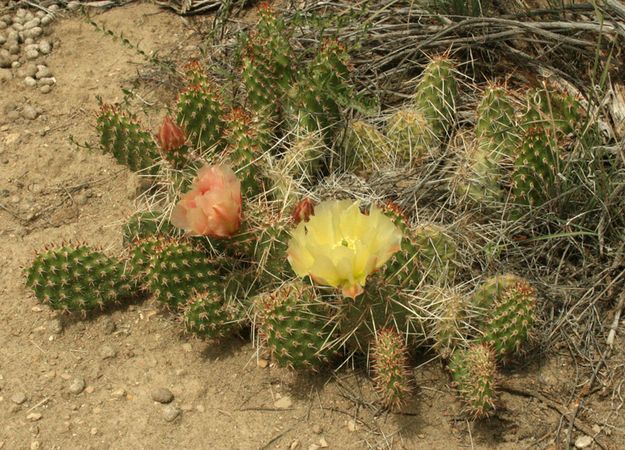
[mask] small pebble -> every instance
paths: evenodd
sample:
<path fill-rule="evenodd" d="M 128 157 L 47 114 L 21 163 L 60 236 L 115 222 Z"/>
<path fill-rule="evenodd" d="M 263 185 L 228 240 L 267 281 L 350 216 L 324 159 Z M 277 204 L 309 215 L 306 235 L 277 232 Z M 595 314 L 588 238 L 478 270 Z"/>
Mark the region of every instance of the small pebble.
<path fill-rule="evenodd" d="M 33 63 L 26 63 L 21 69 L 18 73 L 21 76 L 26 77 L 30 77 L 34 78 L 36 73 L 37 73 L 37 66 Z"/>
<path fill-rule="evenodd" d="M 11 401 L 19 405 L 23 404 L 27 399 L 27 395 L 22 392 L 17 392 L 11 396 Z"/>
<path fill-rule="evenodd" d="M 31 59 L 31 60 L 35 59 L 39 57 L 39 53 L 37 49 L 32 49 L 32 48 L 30 49 L 25 51 L 25 53 L 24 53 L 27 59 Z"/>
<path fill-rule="evenodd" d="M 91 394 L 95 391 L 95 387 L 93 386 L 87 386 L 85 390 L 86 393 Z"/>
<path fill-rule="evenodd" d="M 54 334 L 58 334 L 62 333 L 63 329 L 63 325 L 62 321 L 58 318 L 49 321 L 48 324 L 48 330 Z M 35 191 L 35 187 L 33 187 L 33 192 L 36 193 Z M 41 188 L 39 186 L 39 192 L 41 192 Z M 39 185 L 34 185 L 37 186 Z"/>
<path fill-rule="evenodd" d="M 116 357 L 117 353 L 115 349 L 110 346 L 106 345 L 105 345 L 100 348 L 100 352 L 99 352 L 102 359 L 110 359 Z"/>
<path fill-rule="evenodd" d="M 268 367 L 269 363 L 270 362 L 266 359 L 260 358 L 259 360 L 258 358 L 257 364 L 259 368 L 264 368 Z"/>
<path fill-rule="evenodd" d="M 52 74 L 50 70 L 47 66 L 43 65 L 37 65 L 37 70 L 35 76 L 35 78 L 39 79 L 43 78 L 47 78 L 52 76 Z"/>
<path fill-rule="evenodd" d="M 42 94 L 46 94 L 50 92 L 51 92 L 52 88 L 50 85 L 44 85 L 40 87 L 39 90 Z"/>
<path fill-rule="evenodd" d="M 67 3 L 67 9 L 71 11 L 75 10 L 79 8 L 80 8 L 80 2 L 78 1 L 73 0 Z"/>
<path fill-rule="evenodd" d="M 308 450 L 319 450 L 320 446 L 316 444 L 310 444 L 308 448 Z"/>
<path fill-rule="evenodd" d="M 39 450 L 41 447 L 41 443 L 38 441 L 33 441 L 30 446 L 30 450 Z"/>
<path fill-rule="evenodd" d="M 94 436 L 98 434 L 98 429 L 94 427 L 92 429 L 91 427 L 90 434 Z"/>
<path fill-rule="evenodd" d="M 25 105 L 22 109 L 22 117 L 29 120 L 35 120 L 39 114 L 37 114 L 37 110 L 30 105 Z"/>
<path fill-rule="evenodd" d="M 349 432 L 355 432 L 356 430 L 356 424 L 354 420 L 352 419 L 353 420 L 349 420 L 347 424 Z"/>
<path fill-rule="evenodd" d="M 38 45 L 39 51 L 41 53 L 45 55 L 49 54 L 51 52 L 52 48 L 52 47 L 49 41 L 45 40 L 41 40 Z"/>
<path fill-rule="evenodd" d="M 192 352 L 193 349 L 191 344 L 190 343 L 186 343 L 182 345 L 183 350 L 188 353 Z"/>
<path fill-rule="evenodd" d="M 313 433 L 317 434 L 321 434 L 323 432 L 323 428 L 319 425 L 318 424 L 314 424 L 312 427 L 312 429 Z"/>
<path fill-rule="evenodd" d="M 291 398 L 287 396 L 284 396 L 274 402 L 274 407 L 278 408 L 279 409 L 287 409 L 291 407 L 292 406 L 292 402 Z"/>
<path fill-rule="evenodd" d="M 37 81 L 33 78 L 29 76 L 28 76 L 24 78 L 24 84 L 29 87 L 32 87 L 36 85 L 37 83 Z"/>
<path fill-rule="evenodd" d="M 329 446 L 325 438 L 321 437 L 319 441 L 319 444 L 321 448 L 328 448 Z"/>
<path fill-rule="evenodd" d="M 126 397 L 126 393 L 125 389 L 121 388 L 116 390 L 111 393 L 111 397 L 115 398 L 116 399 L 121 399 Z"/>
<path fill-rule="evenodd" d="M 290 450 L 296 450 L 301 447 L 300 446 L 301 444 L 299 440 L 295 440 L 290 444 L 289 449 Z"/>
<path fill-rule="evenodd" d="M 79 394 L 85 389 L 86 385 L 85 380 L 82 378 L 76 378 L 70 383 L 69 388 L 69 392 L 76 395 Z"/>
<path fill-rule="evenodd" d="M 575 447 L 580 449 L 588 447 L 592 444 L 593 440 L 593 438 L 589 436 L 585 435 L 581 435 L 576 439 L 575 443 Z"/>
<path fill-rule="evenodd" d="M 163 416 L 165 420 L 165 421 L 170 422 L 174 421 L 181 413 L 181 410 L 176 407 L 172 405 L 166 405 L 163 409 Z"/>
<path fill-rule="evenodd" d="M 163 403 L 163 404 L 170 403 L 174 399 L 174 395 L 169 389 L 163 388 L 159 388 L 152 390 L 151 395 L 152 400 L 156 402 Z"/>
<path fill-rule="evenodd" d="M 41 420 L 42 416 L 42 414 L 33 412 L 33 413 L 28 414 L 26 418 L 27 418 L 27 420 L 34 422 Z"/>

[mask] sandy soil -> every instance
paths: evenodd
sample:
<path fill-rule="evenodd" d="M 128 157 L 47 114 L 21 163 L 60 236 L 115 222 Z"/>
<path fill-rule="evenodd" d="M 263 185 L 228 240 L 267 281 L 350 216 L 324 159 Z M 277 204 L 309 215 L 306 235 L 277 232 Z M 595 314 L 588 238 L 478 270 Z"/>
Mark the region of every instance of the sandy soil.
<path fill-rule="evenodd" d="M 547 361 L 535 361 L 506 375 L 499 414 L 491 419 L 471 425 L 464 419 L 438 361 L 415 370 L 416 395 L 398 414 L 381 410 L 371 383 L 362 371 L 345 368 L 335 374 L 297 375 L 272 367 L 258 368 L 255 350 L 245 337 L 214 346 L 182 336 L 177 325 L 151 300 L 85 321 L 59 316 L 40 305 L 23 284 L 22 269 L 45 244 L 71 239 L 101 246 L 107 253 L 118 254 L 121 249 L 120 223 L 132 213 L 139 184 L 137 178 L 108 157 L 75 147 L 68 138 L 95 143 L 94 123 L 98 95 L 108 102 L 118 101 L 143 62 L 140 56 L 93 28 L 79 16 L 61 18 L 49 27 L 55 50 L 45 59 L 58 82 L 48 95 L 26 86 L 18 78 L 0 83 L 0 112 L 29 104 L 42 112 L 35 120 L 0 116 L 0 389 L 0 449 L 188 449 L 319 448 L 327 444 L 331 449 L 391 448 L 404 449 L 499 448 L 555 448 L 554 435 L 560 424 L 565 432 L 569 424 L 559 418 L 574 407 L 576 399 L 563 394 L 580 391 L 588 374 L 577 374 L 567 356 L 552 355 Z M 197 39 L 187 21 L 146 3 L 99 13 L 95 19 L 140 45 L 144 51 L 167 51 Z M 597 433 L 606 448 L 625 448 L 624 420 L 615 412 L 620 398 L 607 386 L 588 397 L 578 423 Z M 151 392 L 166 387 L 175 395 L 170 406 L 152 401 Z M 158 91 L 145 91 L 144 101 L 162 106 Z M 624 367 L 622 352 L 612 358 L 611 367 Z M 616 371 L 614 386 L 620 388 L 623 373 Z M 180 414 L 171 420 L 173 408 Z M 582 432 L 574 431 L 573 440 Z"/>

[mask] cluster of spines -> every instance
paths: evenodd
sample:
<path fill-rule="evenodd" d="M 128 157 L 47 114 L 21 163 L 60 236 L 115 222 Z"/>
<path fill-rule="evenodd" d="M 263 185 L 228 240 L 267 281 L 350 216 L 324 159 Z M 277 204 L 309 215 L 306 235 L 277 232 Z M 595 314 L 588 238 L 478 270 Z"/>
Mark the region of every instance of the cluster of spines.
<path fill-rule="evenodd" d="M 172 236 L 175 232 L 175 230 L 168 220 L 163 220 L 163 213 L 159 211 L 143 211 L 133 214 L 124 225 L 122 231 L 124 245 L 128 246 L 139 240 L 143 240 L 147 238 L 161 235 L 164 236 Z"/>
<path fill-rule="evenodd" d="M 467 324 L 469 316 L 468 310 L 469 308 L 468 299 L 454 289 L 434 286 L 428 286 L 421 294 L 427 302 L 425 308 L 431 310 L 433 326 L 432 325 L 433 348 L 444 360 L 448 360 L 456 350 L 464 347 L 467 341 L 468 329 Z"/>
<path fill-rule="evenodd" d="M 104 308 L 128 298 L 134 294 L 134 286 L 124 272 L 124 266 L 122 262 L 84 245 L 77 246 L 67 245 L 48 249 L 37 255 L 32 264 L 26 271 L 26 285 L 32 289 L 38 300 L 54 309 L 70 312 L 80 312 L 84 314 L 92 310 Z"/>
<path fill-rule="evenodd" d="M 471 345 L 467 349 L 458 350 L 454 353 L 449 364 L 453 385 L 464 402 L 466 412 L 475 419 L 490 415 L 495 409 L 497 370 L 495 354 L 491 347 L 485 344 L 476 343 Z"/>
<path fill-rule="evenodd" d="M 194 294 L 185 302 L 180 305 L 181 314 L 185 329 L 189 333 L 207 339 L 215 339 L 222 338 L 230 334 L 234 327 L 235 323 L 222 295 L 213 290 Z"/>
<path fill-rule="evenodd" d="M 196 292 L 203 292 L 215 289 L 219 279 L 214 262 L 203 252 L 197 249 L 191 244 L 183 241 L 171 240 L 161 240 L 153 249 L 154 253 L 150 257 L 147 271 L 149 291 L 153 293 L 157 299 L 172 308 L 185 301 Z"/>
<path fill-rule="evenodd" d="M 390 284 L 405 290 L 414 290 L 419 286 L 423 279 L 422 268 L 417 259 L 417 244 L 414 231 L 408 220 L 399 206 L 390 202 L 384 205 L 384 211 L 385 215 L 391 218 L 396 226 L 402 231 L 402 235 L 401 248 L 391 258 L 384 268 L 384 279 Z"/>
<path fill-rule="evenodd" d="M 274 118 L 279 111 L 282 98 L 285 94 L 293 75 L 292 66 L 292 51 L 288 37 L 288 31 L 283 19 L 275 15 L 268 5 L 260 5 L 260 19 L 256 32 L 247 37 L 243 50 L 242 68 L 241 77 L 247 91 L 247 99 L 250 106 L 260 117 Z"/>
<path fill-rule="evenodd" d="M 342 157 L 341 165 L 347 169 L 357 174 L 362 175 L 370 174 L 381 167 L 387 165 L 391 162 L 392 153 L 388 140 L 384 134 L 373 125 L 362 120 L 354 120 L 347 126 L 347 135 L 345 141 L 345 148 Z"/>
<path fill-rule="evenodd" d="M 282 286 L 270 293 L 261 294 L 256 298 L 255 307 L 259 323 L 259 330 L 262 338 L 272 354 L 274 360 L 281 366 L 296 369 L 317 369 L 327 361 L 330 354 L 327 344 L 329 337 L 328 320 L 325 316 L 323 307 L 318 300 L 314 289 L 299 282 L 291 282 Z"/>
<path fill-rule="evenodd" d="M 408 352 L 404 336 L 392 328 L 386 328 L 381 330 L 377 335 L 372 350 L 371 358 L 376 388 L 381 395 L 383 404 L 390 408 L 395 408 L 399 407 L 406 396 L 411 390 L 410 388 L 411 380 L 409 368 Z"/>
<path fill-rule="evenodd" d="M 195 70 L 190 78 L 195 82 L 185 88 L 179 95 L 177 105 L 177 122 L 183 126 L 188 138 L 192 144 L 205 150 L 222 148 L 223 143 L 221 139 L 225 125 L 223 120 L 225 108 L 221 96 L 214 87 L 214 83 L 200 73 Z"/>
<path fill-rule="evenodd" d="M 449 283 L 453 281 L 457 268 L 457 247 L 455 242 L 444 227 L 434 224 L 421 224 L 414 229 L 412 243 L 415 250 L 415 255 L 423 271 L 423 275 L 426 280 L 432 283 Z"/>
<path fill-rule="evenodd" d="M 110 154 L 121 164 L 125 165 L 131 170 L 136 172 L 145 171 L 154 172 L 158 154 L 155 140 L 150 133 L 142 129 L 141 125 L 129 114 L 114 106 L 103 104 L 96 120 L 96 129 L 100 136 L 100 145 L 103 152 Z"/>

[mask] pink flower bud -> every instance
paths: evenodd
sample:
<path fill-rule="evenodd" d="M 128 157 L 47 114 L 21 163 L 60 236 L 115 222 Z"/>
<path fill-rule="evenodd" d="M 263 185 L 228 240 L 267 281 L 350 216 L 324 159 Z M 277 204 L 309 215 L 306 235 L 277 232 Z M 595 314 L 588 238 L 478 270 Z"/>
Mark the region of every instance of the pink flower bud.
<path fill-rule="evenodd" d="M 195 235 L 202 235 L 220 238 L 229 237 L 235 234 L 239 229 L 241 223 L 242 209 L 241 184 L 230 167 L 226 166 L 205 166 L 199 170 L 197 177 L 192 184 L 192 190 L 182 195 L 171 216 L 171 223 L 175 226 L 183 229 Z"/>
<path fill-rule="evenodd" d="M 298 203 L 294 208 L 292 215 L 292 218 L 295 224 L 298 224 L 303 221 L 305 222 L 309 220 L 310 216 L 314 214 L 314 204 L 309 198 L 305 198 Z"/>
<path fill-rule="evenodd" d="M 163 152 L 169 152 L 179 148 L 186 143 L 186 137 L 182 128 L 175 124 L 169 116 L 164 116 L 163 123 L 156 137 L 159 144 Z"/>

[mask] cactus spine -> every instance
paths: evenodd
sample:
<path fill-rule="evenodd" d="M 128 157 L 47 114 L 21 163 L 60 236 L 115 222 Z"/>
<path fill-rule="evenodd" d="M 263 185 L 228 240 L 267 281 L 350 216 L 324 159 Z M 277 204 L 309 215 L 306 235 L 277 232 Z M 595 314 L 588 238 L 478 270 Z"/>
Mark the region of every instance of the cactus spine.
<path fill-rule="evenodd" d="M 232 320 L 231 314 L 224 302 L 223 298 L 215 292 L 208 291 L 194 295 L 180 307 L 185 328 L 186 331 L 200 337 L 211 339 L 216 339 L 221 338 L 229 334 L 233 329 L 234 322 Z"/>

